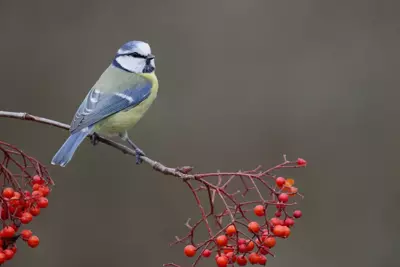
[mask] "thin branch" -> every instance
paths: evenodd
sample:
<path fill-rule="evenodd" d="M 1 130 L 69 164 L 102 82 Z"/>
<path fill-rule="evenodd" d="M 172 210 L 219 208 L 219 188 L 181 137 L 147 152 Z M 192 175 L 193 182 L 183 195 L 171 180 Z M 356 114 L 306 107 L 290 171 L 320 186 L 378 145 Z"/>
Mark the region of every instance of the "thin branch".
<path fill-rule="evenodd" d="M 284 185 L 278 185 L 276 181 L 277 177 L 276 172 L 282 169 L 306 167 L 307 163 L 304 159 L 299 158 L 295 161 L 289 161 L 284 154 L 284 162 L 263 171 L 261 165 L 252 170 L 240 171 L 196 173 L 191 173 L 193 167 L 185 166 L 178 168 L 170 168 L 146 156 L 141 156 L 141 159 L 155 170 L 166 175 L 178 177 L 186 184 L 193 194 L 197 207 L 200 212 L 200 218 L 192 224 L 189 218 L 185 224 L 188 229 L 188 234 L 181 238 L 177 237 L 171 245 L 189 243 L 197 249 L 197 256 L 191 266 L 195 267 L 203 257 L 203 252 L 207 249 L 209 253 L 213 253 L 217 256 L 248 256 L 256 245 L 254 252 L 263 257 L 267 254 L 273 255 L 270 250 L 273 247 L 267 247 L 263 240 L 267 236 L 273 238 L 287 238 L 290 231 L 289 227 L 293 226 L 294 221 L 301 216 L 291 216 L 286 209 L 292 209 L 297 203 L 293 201 L 279 201 L 279 195 L 285 192 L 291 197 L 298 195 L 302 197 L 298 192 L 297 187 L 292 186 L 295 181 L 284 180 Z M 26 113 L 0 111 L 0 117 L 4 117 L 37 122 L 66 130 L 70 129 L 69 125 L 56 121 L 36 116 Z M 124 153 L 136 157 L 135 151 L 128 147 L 104 137 L 99 136 L 98 140 Z M 233 225 L 235 229 L 235 235 L 226 233 L 228 240 L 225 245 L 218 245 L 217 239 L 227 231 L 228 227 Z M 208 233 L 208 237 L 197 242 L 197 234 L 199 227 L 204 227 Z M 263 205 L 262 214 L 256 214 L 257 218 L 252 221 L 249 216 L 253 213 L 256 205 Z M 274 226 L 268 215 L 267 209 L 275 211 Z M 5 154 L 6 166 L 9 162 L 17 163 L 7 158 L 11 158 L 11 150 Z M 249 223 L 258 225 L 259 230 L 249 231 Z M 6 169 L 2 170 L 0 162 L 0 173 L 5 177 L 16 174 L 8 174 Z M 288 230 L 273 232 L 278 224 Z M 174 263 L 168 263 L 163 266 L 177 267 L 181 266 Z M 284 211 L 284 220 L 278 219 L 281 215 L 275 215 Z M 293 222 L 286 226 L 288 217 Z M 206 194 L 206 199 L 199 195 Z M 233 180 L 238 180 L 239 184 L 234 183 Z M 249 243 L 254 243 L 252 248 Z M 251 231 L 252 236 L 247 233 Z M 246 249 L 242 250 L 244 244 Z M 207 207 L 203 202 L 208 203 Z"/>
<path fill-rule="evenodd" d="M 141 159 L 155 170 L 162 173 L 166 175 L 171 175 L 186 180 L 195 179 L 195 175 L 187 174 L 192 168 L 188 166 L 178 168 L 174 168 L 168 167 L 150 158 L 145 156 L 141 156 Z M 0 111 L 0 117 L 10 118 L 31 121 L 48 125 L 62 129 L 67 130 L 71 129 L 69 125 L 53 120 L 33 115 L 23 112 L 16 112 Z M 136 156 L 135 151 L 121 144 L 101 136 L 99 136 L 99 141 L 116 149 L 127 155 Z"/>

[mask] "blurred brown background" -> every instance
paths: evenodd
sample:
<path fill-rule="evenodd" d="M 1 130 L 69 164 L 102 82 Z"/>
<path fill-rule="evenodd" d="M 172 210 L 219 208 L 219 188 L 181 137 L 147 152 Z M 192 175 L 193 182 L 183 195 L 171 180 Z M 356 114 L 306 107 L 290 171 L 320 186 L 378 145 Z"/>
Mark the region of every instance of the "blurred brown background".
<path fill-rule="evenodd" d="M 147 154 L 171 166 L 186 164 L 195 165 L 198 171 L 233 170 L 278 163 L 285 152 L 292 159 L 301 156 L 309 161 L 309 167 L 294 172 L 297 183 L 307 198 L 301 203 L 304 214 L 289 240 L 281 243 L 275 250 L 278 257 L 269 261 L 270 266 L 334 267 L 339 266 L 400 266 L 399 251 L 400 225 L 399 132 L 400 2 L 379 0 L 317 1 L 232 1 L 10 1 L 0 0 L 0 110 L 24 111 L 69 123 L 76 109 L 90 88 L 109 63 L 119 46 L 129 40 L 149 41 L 156 56 L 157 73 L 161 85 L 158 99 L 145 117 L 130 134 Z M 41 245 L 35 250 L 20 244 L 20 252 L 8 266 L 54 267 L 121 266 L 159 266 L 172 260 L 185 263 L 181 245 L 170 249 L 167 245 L 175 236 L 185 234 L 184 220 L 197 215 L 191 195 L 181 182 L 154 172 L 146 165 L 136 166 L 133 159 L 103 145 L 94 148 L 85 141 L 67 168 L 49 167 L 57 184 L 47 209 L 31 226 L 41 238 Z M 47 164 L 67 137 L 67 132 L 38 124 L 0 118 L 0 139 L 15 144 Z M 200 266 L 215 266 L 212 259 Z"/>

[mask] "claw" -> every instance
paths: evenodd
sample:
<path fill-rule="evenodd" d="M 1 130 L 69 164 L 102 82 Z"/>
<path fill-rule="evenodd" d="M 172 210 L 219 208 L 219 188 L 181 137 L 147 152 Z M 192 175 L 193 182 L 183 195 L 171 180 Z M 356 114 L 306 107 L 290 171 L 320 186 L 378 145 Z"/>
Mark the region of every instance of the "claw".
<path fill-rule="evenodd" d="M 127 133 L 128 132 L 123 132 L 125 133 L 120 133 L 120 138 L 125 141 L 129 143 L 130 146 L 134 149 L 136 158 L 136 164 L 140 164 L 144 161 L 140 158 L 143 156 L 145 156 L 145 153 L 130 139 Z"/>
<path fill-rule="evenodd" d="M 135 149 L 136 157 L 136 164 L 140 164 L 144 161 L 140 158 L 143 156 L 145 156 L 145 154 L 141 149 L 137 148 Z"/>
<path fill-rule="evenodd" d="M 99 136 L 98 134 L 94 132 L 90 137 L 91 142 L 93 146 L 96 146 L 99 142 Z"/>

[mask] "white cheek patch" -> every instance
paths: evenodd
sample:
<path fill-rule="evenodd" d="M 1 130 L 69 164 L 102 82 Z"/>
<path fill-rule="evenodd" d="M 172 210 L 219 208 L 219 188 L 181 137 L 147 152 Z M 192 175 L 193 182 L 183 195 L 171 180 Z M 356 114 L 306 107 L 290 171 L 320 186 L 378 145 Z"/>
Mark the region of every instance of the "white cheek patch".
<path fill-rule="evenodd" d="M 116 60 L 121 66 L 129 71 L 136 73 L 141 73 L 145 65 L 145 60 L 141 58 L 136 58 L 129 56 L 120 56 L 116 58 Z"/>

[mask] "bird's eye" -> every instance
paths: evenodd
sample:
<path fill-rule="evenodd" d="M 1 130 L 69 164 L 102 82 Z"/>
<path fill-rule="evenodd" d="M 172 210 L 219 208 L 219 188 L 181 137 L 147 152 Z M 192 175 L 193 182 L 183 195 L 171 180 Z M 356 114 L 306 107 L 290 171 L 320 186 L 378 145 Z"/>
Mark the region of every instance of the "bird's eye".
<path fill-rule="evenodd" d="M 132 56 L 136 58 L 146 58 L 146 57 L 136 52 L 134 52 L 130 54 Z"/>

